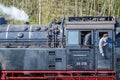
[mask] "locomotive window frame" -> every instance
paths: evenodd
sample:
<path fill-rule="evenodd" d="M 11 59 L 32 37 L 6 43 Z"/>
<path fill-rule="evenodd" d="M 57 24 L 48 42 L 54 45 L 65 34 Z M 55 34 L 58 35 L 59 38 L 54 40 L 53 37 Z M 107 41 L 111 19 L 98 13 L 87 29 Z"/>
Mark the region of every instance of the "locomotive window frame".
<path fill-rule="evenodd" d="M 69 30 L 67 31 L 67 43 L 68 45 L 79 45 L 79 30 Z M 69 34 L 69 32 L 76 32 L 76 37 L 75 36 L 71 36 L 71 34 Z M 75 42 L 73 42 L 74 40 L 71 40 L 71 37 L 73 39 L 77 38 Z M 73 34 L 72 34 L 73 35 Z M 73 38 L 72 37 L 73 37 Z"/>
<path fill-rule="evenodd" d="M 100 38 L 100 35 L 98 34 L 102 33 L 106 33 L 110 36 L 109 37 L 112 41 L 111 47 L 113 47 L 113 43 L 115 39 L 114 40 L 113 30 L 109 29 L 99 29 L 101 30 L 97 29 L 95 32 L 95 46 L 98 46 Z"/>
<path fill-rule="evenodd" d="M 93 30 L 89 29 L 91 30 L 87 29 L 89 30 L 78 30 L 80 31 L 80 35 L 78 36 L 81 36 L 80 38 L 84 40 L 83 38 L 82 38 L 82 32 L 87 32 L 84 36 L 85 39 L 86 34 L 90 32 L 91 34 L 91 47 L 93 44 Z M 83 43 L 81 39 L 80 45 L 86 46 L 84 44 L 84 42 L 83 40 Z"/>
<path fill-rule="evenodd" d="M 86 30 L 82 29 L 84 30 L 80 29 L 79 30 L 77 29 L 78 30 L 74 29 L 68 29 L 67 32 L 67 45 L 79 45 L 84 46 L 82 42 L 82 36 L 81 38 L 82 32 L 91 32 L 91 47 L 93 44 L 93 30 L 91 29 Z M 70 31 L 78 31 L 78 38 L 77 36 L 78 40 L 78 43 L 76 44 L 69 44 L 68 40 L 69 40 L 68 36 L 69 37 L 68 33 L 69 34 L 68 32 Z"/>

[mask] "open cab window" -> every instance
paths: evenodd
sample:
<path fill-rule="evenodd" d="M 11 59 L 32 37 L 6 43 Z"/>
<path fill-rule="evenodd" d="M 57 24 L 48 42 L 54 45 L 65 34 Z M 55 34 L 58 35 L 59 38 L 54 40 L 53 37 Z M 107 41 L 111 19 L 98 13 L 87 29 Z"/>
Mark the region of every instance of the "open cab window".
<path fill-rule="evenodd" d="M 81 31 L 81 36 L 80 34 L 81 38 L 81 45 L 87 46 L 91 46 L 92 41 L 91 38 L 92 40 L 91 35 L 92 34 L 91 31 Z"/>
<path fill-rule="evenodd" d="M 116 35 L 116 47 L 120 47 L 120 32 L 117 32 Z"/>

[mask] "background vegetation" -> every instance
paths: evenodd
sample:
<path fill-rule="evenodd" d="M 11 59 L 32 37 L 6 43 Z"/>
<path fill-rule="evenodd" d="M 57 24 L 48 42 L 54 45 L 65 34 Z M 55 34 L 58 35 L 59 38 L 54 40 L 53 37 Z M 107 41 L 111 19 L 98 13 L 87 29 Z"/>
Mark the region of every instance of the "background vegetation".
<path fill-rule="evenodd" d="M 0 4 L 1 3 L 7 6 L 14 6 L 18 8 L 23 9 L 29 16 L 31 25 L 32 24 L 47 24 L 53 20 L 51 19 L 60 18 L 64 16 L 111 16 L 120 17 L 120 0 L 0 0 Z"/>

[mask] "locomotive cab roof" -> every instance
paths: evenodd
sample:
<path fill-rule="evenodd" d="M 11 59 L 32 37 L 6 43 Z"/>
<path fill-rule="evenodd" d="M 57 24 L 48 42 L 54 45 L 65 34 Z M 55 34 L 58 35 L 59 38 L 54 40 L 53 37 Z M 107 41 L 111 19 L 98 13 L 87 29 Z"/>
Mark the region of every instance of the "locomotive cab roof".
<path fill-rule="evenodd" d="M 110 16 L 111 17 L 100 17 L 102 16 L 98 17 L 93 17 L 90 16 L 86 17 L 68 17 L 66 20 L 66 27 L 65 25 L 66 29 L 113 29 L 116 27 L 114 26 L 116 22 L 115 23 L 115 18 Z"/>

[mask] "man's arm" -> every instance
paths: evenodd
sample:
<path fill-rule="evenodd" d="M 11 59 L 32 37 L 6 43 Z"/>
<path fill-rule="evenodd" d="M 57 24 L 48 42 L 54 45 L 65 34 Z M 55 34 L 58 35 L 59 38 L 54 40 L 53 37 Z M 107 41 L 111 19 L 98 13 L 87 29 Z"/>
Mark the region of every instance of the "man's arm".
<path fill-rule="evenodd" d="M 104 53 L 103 50 L 103 43 L 102 39 L 100 39 L 99 44 L 99 49 L 100 53 Z"/>
<path fill-rule="evenodd" d="M 91 42 L 90 38 L 91 40 L 91 36 L 92 35 L 88 34 L 86 35 L 84 41 L 85 39 L 84 44 L 85 45 L 90 45 L 90 40 Z"/>

